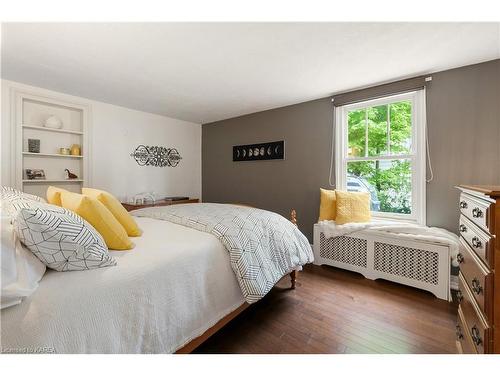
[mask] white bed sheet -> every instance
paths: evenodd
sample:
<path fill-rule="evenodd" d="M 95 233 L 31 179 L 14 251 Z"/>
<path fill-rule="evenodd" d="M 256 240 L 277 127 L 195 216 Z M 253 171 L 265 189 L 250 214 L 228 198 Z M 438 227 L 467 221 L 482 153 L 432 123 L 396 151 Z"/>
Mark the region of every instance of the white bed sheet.
<path fill-rule="evenodd" d="M 58 353 L 169 353 L 174 352 L 188 342 L 199 336 L 223 317 L 245 302 L 230 264 L 228 252 L 219 241 L 212 235 L 165 221 L 137 217 L 137 222 L 144 232 L 142 237 L 134 238 L 135 248 L 129 251 L 110 251 L 118 262 L 117 266 L 85 271 L 62 272 L 48 271 L 41 281 L 38 289 L 20 304 L 1 311 L 0 345 L 3 352 L 27 352 L 39 350 Z"/>

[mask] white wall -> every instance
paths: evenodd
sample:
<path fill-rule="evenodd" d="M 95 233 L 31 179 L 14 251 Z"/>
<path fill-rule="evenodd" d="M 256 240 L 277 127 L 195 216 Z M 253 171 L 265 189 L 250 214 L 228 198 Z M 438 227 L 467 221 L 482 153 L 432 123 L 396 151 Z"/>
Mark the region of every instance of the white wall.
<path fill-rule="evenodd" d="M 15 181 L 11 181 L 11 169 L 14 165 L 15 158 L 11 150 L 10 91 L 12 87 L 31 92 L 35 94 L 56 97 L 63 100 L 85 103 L 91 106 L 90 120 L 91 150 L 89 157 L 91 186 L 106 190 L 121 198 L 145 191 L 154 191 L 159 195 L 183 195 L 201 198 L 201 125 L 158 115 L 134 110 L 105 103 L 59 93 L 2 79 L 1 84 L 1 142 L 1 185 L 13 185 Z M 182 158 L 177 167 L 165 167 L 139 166 L 130 155 L 139 144 L 154 145 L 177 148 Z"/>

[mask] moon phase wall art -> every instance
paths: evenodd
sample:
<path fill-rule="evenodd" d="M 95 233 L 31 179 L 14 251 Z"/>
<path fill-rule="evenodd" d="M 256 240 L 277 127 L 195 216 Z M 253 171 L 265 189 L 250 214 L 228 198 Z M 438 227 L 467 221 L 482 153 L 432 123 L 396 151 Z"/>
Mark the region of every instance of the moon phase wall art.
<path fill-rule="evenodd" d="M 284 141 L 276 141 L 273 142 L 254 144 L 233 146 L 233 161 L 246 161 L 265 160 L 269 160 L 284 159 Z"/>
<path fill-rule="evenodd" d="M 130 156 L 134 158 L 138 165 L 143 166 L 168 167 L 176 167 L 179 163 L 182 158 L 179 153 L 177 149 L 173 148 L 168 148 L 161 146 L 151 146 L 139 145 Z"/>

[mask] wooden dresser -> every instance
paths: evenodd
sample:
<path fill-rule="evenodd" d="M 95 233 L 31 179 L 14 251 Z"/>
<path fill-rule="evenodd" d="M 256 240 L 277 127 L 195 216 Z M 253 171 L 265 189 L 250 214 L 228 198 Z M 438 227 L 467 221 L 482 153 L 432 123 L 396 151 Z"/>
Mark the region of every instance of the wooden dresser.
<path fill-rule="evenodd" d="M 461 191 L 459 204 L 460 208 L 459 230 L 460 234 L 460 248 L 458 256 L 458 261 L 460 265 L 459 280 L 459 290 L 456 295 L 459 303 L 456 331 L 457 335 L 457 347 L 460 353 L 500 353 L 500 186 L 474 186 L 462 185 L 458 187 Z"/>

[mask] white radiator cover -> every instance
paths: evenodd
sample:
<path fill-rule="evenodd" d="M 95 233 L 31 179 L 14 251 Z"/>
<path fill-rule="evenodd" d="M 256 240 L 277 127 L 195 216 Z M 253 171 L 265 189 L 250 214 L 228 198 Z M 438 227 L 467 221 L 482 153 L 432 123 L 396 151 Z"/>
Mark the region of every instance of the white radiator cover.
<path fill-rule="evenodd" d="M 449 246 L 432 242 L 409 239 L 403 239 L 399 236 L 389 233 L 382 233 L 368 229 L 346 235 L 326 239 L 318 224 L 314 224 L 314 243 L 313 247 L 315 259 L 314 263 L 318 265 L 329 265 L 357 272 L 369 279 L 384 279 L 429 291 L 439 298 L 451 301 L 450 284 L 450 251 Z"/>

